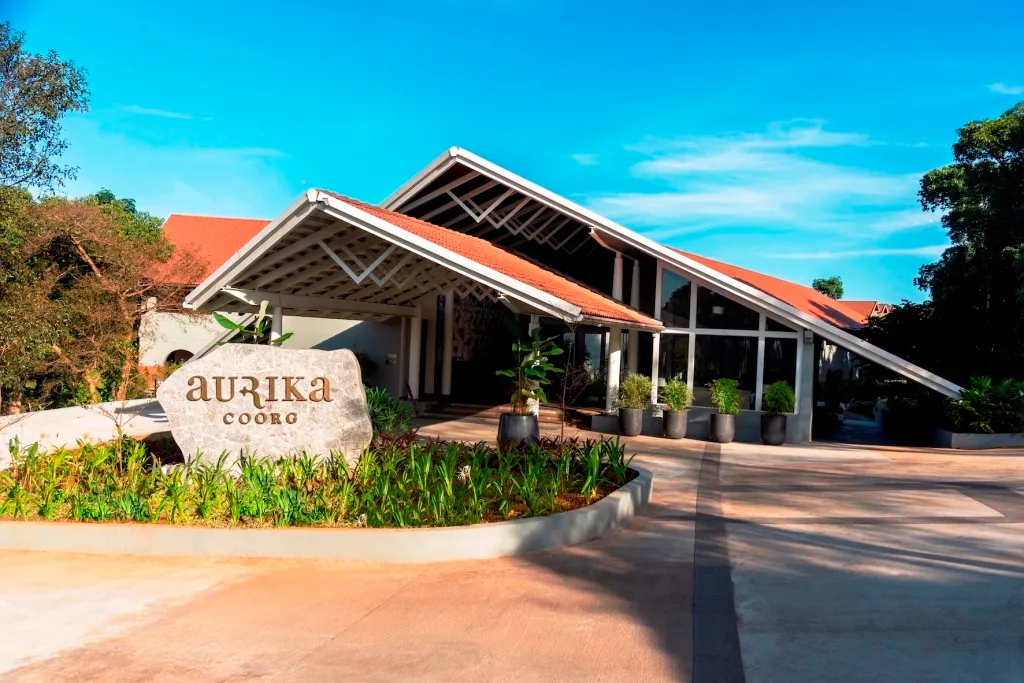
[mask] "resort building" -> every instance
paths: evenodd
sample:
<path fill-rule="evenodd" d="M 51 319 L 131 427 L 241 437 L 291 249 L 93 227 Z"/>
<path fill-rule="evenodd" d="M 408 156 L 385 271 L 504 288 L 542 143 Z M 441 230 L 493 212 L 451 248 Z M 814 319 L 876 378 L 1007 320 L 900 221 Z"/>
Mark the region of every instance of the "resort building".
<path fill-rule="evenodd" d="M 183 307 L 195 312 L 219 312 L 245 321 L 267 300 L 273 317 L 271 336 L 292 332 L 285 346 L 304 348 L 352 348 L 367 362 L 367 380 L 420 403 L 431 401 L 499 405 L 507 400 L 505 386 L 494 370 L 510 365 L 512 335 L 504 321 L 512 315 L 526 328 L 539 327 L 545 336 L 560 336 L 572 352 L 568 366 L 585 369 L 589 381 L 577 400 L 612 413 L 620 380 L 628 371 L 650 375 L 656 391 L 669 378 L 680 375 L 692 389 L 694 401 L 688 436 L 706 434 L 710 400 L 707 384 L 720 376 L 737 379 L 745 408 L 737 424 L 739 439 L 757 440 L 763 388 L 779 379 L 791 383 L 797 398 L 795 416 L 789 420 L 789 441 L 809 441 L 820 354 L 826 344 L 843 349 L 942 394 L 955 395 L 960 387 L 852 335 L 872 315 L 806 287 L 657 243 L 463 149 L 451 147 L 379 205 L 366 204 L 327 190 L 308 190 L 271 221 L 173 215 L 165 222 L 165 236 L 183 250 L 192 250 L 211 265 L 207 275 L 186 298 Z M 206 353 L 230 334 L 204 316 L 153 312 L 144 323 L 142 365 L 157 365 Z"/>

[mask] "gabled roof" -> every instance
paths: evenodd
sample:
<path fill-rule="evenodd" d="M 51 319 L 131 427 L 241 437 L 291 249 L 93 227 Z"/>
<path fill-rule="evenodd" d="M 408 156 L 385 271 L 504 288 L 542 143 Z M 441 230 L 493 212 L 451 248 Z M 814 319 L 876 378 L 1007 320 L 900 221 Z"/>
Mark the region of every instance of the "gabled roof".
<path fill-rule="evenodd" d="M 892 309 L 892 305 L 874 300 L 843 300 L 842 303 L 848 308 L 856 312 L 861 316 L 862 321 L 866 324 L 871 317 L 882 316 L 888 315 Z"/>
<path fill-rule="evenodd" d="M 809 287 L 680 250 L 672 249 L 727 276 L 751 286 L 786 303 L 803 312 L 816 317 L 832 325 L 848 329 L 860 328 L 867 316 L 849 306 L 850 302 L 834 300 Z"/>
<path fill-rule="evenodd" d="M 853 335 L 843 327 L 776 296 L 690 256 L 658 243 L 462 148 L 451 147 L 398 189 L 381 204 L 386 208 L 399 209 L 413 201 L 444 174 L 458 167 L 477 173 L 512 192 L 553 209 L 589 228 L 610 248 L 623 251 L 634 250 L 659 260 L 664 265 L 737 300 L 759 308 L 781 321 L 808 329 L 828 340 L 922 385 L 947 396 L 957 396 L 961 388 L 954 383 L 894 355 Z"/>
<path fill-rule="evenodd" d="M 496 247 L 488 242 L 327 191 L 310 190 L 273 221 L 245 221 L 197 217 L 190 217 L 188 232 L 178 229 L 167 236 L 173 242 L 176 237 L 189 236 L 196 247 L 201 249 L 204 243 L 199 237 L 216 229 L 218 233 L 212 249 L 204 250 L 202 255 L 218 266 L 193 291 L 186 300 L 186 306 L 196 308 L 211 302 L 220 290 L 229 286 L 265 252 L 312 212 L 328 210 L 332 217 L 344 219 L 417 253 L 471 277 L 475 277 L 505 294 L 532 303 L 552 315 L 604 325 L 613 325 L 655 331 L 664 328 L 661 323 L 601 294 Z M 240 244 L 219 261 L 228 242 Z M 421 248 L 428 243 L 432 248 Z"/>

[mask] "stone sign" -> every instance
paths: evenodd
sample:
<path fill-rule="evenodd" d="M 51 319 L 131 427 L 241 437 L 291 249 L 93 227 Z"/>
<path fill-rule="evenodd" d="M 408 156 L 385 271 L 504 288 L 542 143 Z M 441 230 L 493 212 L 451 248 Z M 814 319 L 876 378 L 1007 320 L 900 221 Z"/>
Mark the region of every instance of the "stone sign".
<path fill-rule="evenodd" d="M 226 450 L 233 459 L 243 455 L 275 458 L 304 452 L 326 456 L 333 452 L 342 453 L 351 466 L 373 437 L 359 365 L 352 351 L 295 350 L 255 344 L 226 344 L 202 358 L 187 362 L 160 385 L 156 396 L 166 414 L 173 437 L 187 459 L 201 454 L 201 460 L 214 461 Z"/>

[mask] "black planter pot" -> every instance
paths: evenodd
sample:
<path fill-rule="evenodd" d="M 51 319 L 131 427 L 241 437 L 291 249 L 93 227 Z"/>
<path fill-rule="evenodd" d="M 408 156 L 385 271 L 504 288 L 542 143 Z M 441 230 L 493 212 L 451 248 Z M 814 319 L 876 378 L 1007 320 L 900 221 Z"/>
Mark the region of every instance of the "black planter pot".
<path fill-rule="evenodd" d="M 733 441 L 735 437 L 735 415 L 716 413 L 710 414 L 710 440 L 719 443 L 729 443 Z"/>
<path fill-rule="evenodd" d="M 625 408 L 619 408 L 620 428 L 620 433 L 626 436 L 635 436 L 641 434 L 643 423 L 643 409 Z"/>
<path fill-rule="evenodd" d="M 769 445 L 781 445 L 785 442 L 787 429 L 787 416 L 781 415 L 761 415 L 761 439 L 764 444 Z"/>
<path fill-rule="evenodd" d="M 687 419 L 687 411 L 664 410 L 663 413 L 663 432 L 665 437 L 672 439 L 683 439 L 686 433 Z"/>
<path fill-rule="evenodd" d="M 516 443 L 528 440 L 539 441 L 539 424 L 537 416 L 532 414 L 520 415 L 507 413 L 501 415 L 499 421 L 497 441 L 503 444 Z"/>

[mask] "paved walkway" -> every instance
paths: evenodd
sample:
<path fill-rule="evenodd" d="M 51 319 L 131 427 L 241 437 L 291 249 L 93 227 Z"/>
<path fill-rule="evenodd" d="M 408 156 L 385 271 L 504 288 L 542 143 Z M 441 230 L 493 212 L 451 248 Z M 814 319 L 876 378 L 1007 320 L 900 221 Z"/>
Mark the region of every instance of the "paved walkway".
<path fill-rule="evenodd" d="M 636 437 L 628 445 L 656 476 L 653 504 L 629 528 L 581 546 L 503 560 L 412 567 L 360 564 L 172 560 L 0 553 L 0 679 L 16 681 L 256 681 L 787 681 L 1024 681 L 1024 452 L 973 454 L 843 446 L 770 448 Z M 493 437 L 494 425 L 459 421 L 424 426 L 423 433 L 475 440 Z"/>

